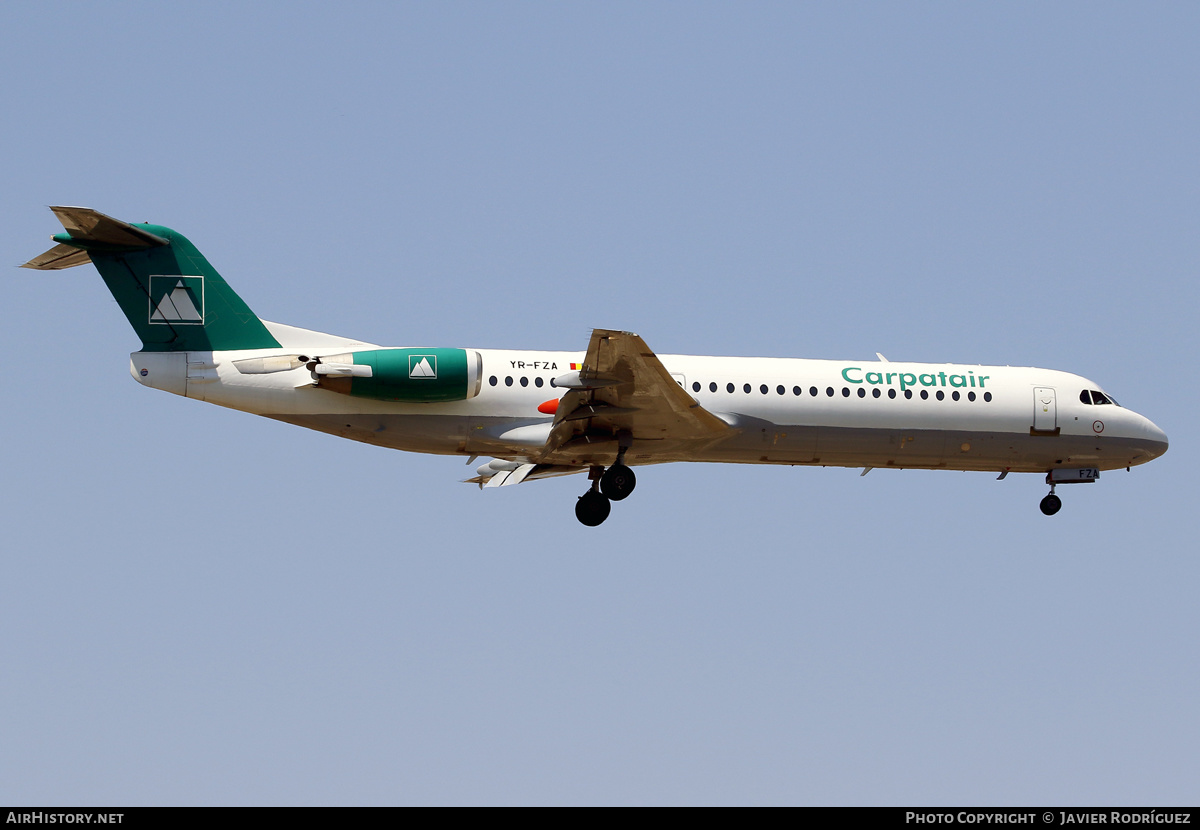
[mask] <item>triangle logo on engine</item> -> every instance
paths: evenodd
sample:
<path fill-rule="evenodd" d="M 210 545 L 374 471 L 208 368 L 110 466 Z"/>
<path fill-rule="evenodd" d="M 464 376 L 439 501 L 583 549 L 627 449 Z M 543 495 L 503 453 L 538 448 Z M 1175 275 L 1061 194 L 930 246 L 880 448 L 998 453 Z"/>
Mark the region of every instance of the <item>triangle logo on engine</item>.
<path fill-rule="evenodd" d="M 437 360 L 436 355 L 409 355 L 409 379 L 437 379 Z"/>

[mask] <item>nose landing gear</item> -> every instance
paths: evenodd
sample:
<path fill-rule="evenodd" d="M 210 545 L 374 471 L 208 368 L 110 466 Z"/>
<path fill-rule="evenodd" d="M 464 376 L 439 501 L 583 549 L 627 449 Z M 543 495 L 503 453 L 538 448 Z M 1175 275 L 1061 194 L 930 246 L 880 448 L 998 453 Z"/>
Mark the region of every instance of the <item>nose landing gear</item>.
<path fill-rule="evenodd" d="M 1044 497 L 1041 501 L 1039 506 L 1041 511 L 1044 515 L 1051 516 L 1056 514 L 1062 508 L 1062 501 L 1053 491 L 1053 485 L 1051 485 L 1051 493 Z"/>
<path fill-rule="evenodd" d="M 1050 493 L 1041 500 L 1040 507 L 1042 513 L 1048 516 L 1055 515 L 1062 507 L 1061 499 L 1055 495 L 1055 486 L 1059 484 L 1090 483 L 1098 480 L 1100 476 L 1100 470 L 1096 468 L 1055 468 L 1047 472 L 1046 482 L 1050 487 Z"/>

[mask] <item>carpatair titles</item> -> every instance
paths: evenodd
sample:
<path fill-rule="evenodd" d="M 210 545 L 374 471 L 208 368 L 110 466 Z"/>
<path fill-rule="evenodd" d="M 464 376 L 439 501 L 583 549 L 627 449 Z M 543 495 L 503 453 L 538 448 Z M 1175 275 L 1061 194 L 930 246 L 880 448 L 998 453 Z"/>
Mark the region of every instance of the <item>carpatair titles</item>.
<path fill-rule="evenodd" d="M 975 375 L 971 369 L 966 374 L 952 374 L 942 371 L 935 373 L 885 372 L 867 371 L 864 376 L 861 367 L 849 367 L 842 370 L 841 375 L 848 383 L 892 386 L 897 384 L 901 390 L 918 387 L 984 388 L 989 375 Z M 858 374 L 856 378 L 851 373 Z"/>

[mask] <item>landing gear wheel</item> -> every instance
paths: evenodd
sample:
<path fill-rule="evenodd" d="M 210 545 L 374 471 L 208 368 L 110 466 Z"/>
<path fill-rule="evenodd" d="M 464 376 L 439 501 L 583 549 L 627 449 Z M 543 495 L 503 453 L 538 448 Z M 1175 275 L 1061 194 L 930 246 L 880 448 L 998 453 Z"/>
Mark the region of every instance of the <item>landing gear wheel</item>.
<path fill-rule="evenodd" d="M 611 508 L 610 498 L 595 490 L 591 490 L 580 496 L 575 507 L 575 513 L 578 520 L 586 526 L 593 527 L 597 526 L 604 522 L 610 514 Z"/>
<path fill-rule="evenodd" d="M 632 469 L 622 464 L 614 464 L 605 472 L 600 481 L 600 486 L 603 494 L 613 501 L 619 501 L 624 499 L 632 493 L 636 485 L 636 478 Z"/>
<path fill-rule="evenodd" d="M 1061 509 L 1062 503 L 1059 497 L 1053 494 L 1049 494 L 1041 500 L 1040 505 L 1041 512 L 1047 516 L 1051 516 L 1057 513 Z"/>

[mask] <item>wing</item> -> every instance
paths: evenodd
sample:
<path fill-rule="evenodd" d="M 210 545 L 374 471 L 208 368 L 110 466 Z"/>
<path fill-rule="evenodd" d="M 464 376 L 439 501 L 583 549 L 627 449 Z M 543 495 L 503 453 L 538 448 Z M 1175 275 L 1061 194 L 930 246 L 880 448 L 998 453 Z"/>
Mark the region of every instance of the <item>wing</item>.
<path fill-rule="evenodd" d="M 726 422 L 704 409 L 683 389 L 639 335 L 627 332 L 597 329 L 593 333 L 580 372 L 554 380 L 556 386 L 566 386 L 568 390 L 560 401 L 549 437 L 536 460 L 543 464 L 612 464 L 619 450 L 627 450 L 626 463 L 654 463 L 687 459 L 697 449 L 733 435 L 735 431 Z"/>
<path fill-rule="evenodd" d="M 524 482 L 579 473 L 585 471 L 586 467 L 576 466 L 556 466 L 506 461 L 498 459 L 478 467 L 476 477 L 468 479 L 463 483 L 477 483 L 481 489 L 516 485 Z"/>

